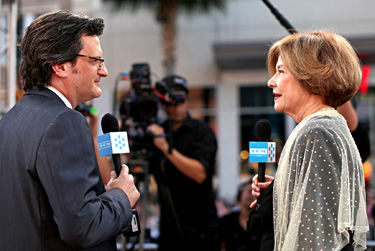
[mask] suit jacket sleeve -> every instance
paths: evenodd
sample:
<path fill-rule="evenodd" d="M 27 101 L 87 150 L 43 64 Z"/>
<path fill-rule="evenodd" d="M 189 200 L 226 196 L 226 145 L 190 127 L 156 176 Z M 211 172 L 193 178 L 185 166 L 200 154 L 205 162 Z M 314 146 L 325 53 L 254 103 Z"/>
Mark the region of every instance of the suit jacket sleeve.
<path fill-rule="evenodd" d="M 132 214 L 129 201 L 125 193 L 119 189 L 112 189 L 106 192 L 99 173 L 90 129 L 86 120 L 82 115 L 71 110 L 59 114 L 49 126 L 43 137 L 37 153 L 37 169 L 38 175 L 50 202 L 54 215 L 54 219 L 58 227 L 62 240 L 74 247 L 90 247 L 111 238 L 130 226 Z"/>

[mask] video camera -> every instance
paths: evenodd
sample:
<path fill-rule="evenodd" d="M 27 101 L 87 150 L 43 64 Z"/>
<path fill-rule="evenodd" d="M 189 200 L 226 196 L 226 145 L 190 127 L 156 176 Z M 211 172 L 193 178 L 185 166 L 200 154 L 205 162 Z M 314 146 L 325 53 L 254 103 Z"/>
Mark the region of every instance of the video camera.
<path fill-rule="evenodd" d="M 130 76 L 131 88 L 128 93 L 124 95 L 123 100 L 120 106 L 120 111 L 121 117 L 124 121 L 132 117 L 133 122 L 144 129 L 149 124 L 157 122 L 157 101 L 155 93 L 151 83 L 150 72 L 150 66 L 146 63 L 132 64 L 132 69 L 130 72 Z"/>
<path fill-rule="evenodd" d="M 136 63 L 132 65 L 132 70 L 130 71 L 129 78 L 131 84 L 130 88 L 123 96 L 120 107 L 120 113 L 122 121 L 122 126 L 121 131 L 128 131 L 128 134 L 132 141 L 132 147 L 133 151 L 140 150 L 149 150 L 153 145 L 153 136 L 146 131 L 147 126 L 158 121 L 157 115 L 158 113 L 158 100 L 160 100 L 161 104 L 168 106 L 184 103 L 188 96 L 187 82 L 184 78 L 176 75 L 170 75 L 155 83 L 155 88 L 152 84 L 149 64 L 145 63 Z M 169 138 L 171 140 L 171 128 L 168 130 Z M 169 124 L 172 123 L 170 119 Z M 127 121 L 131 118 L 131 121 Z"/>
<path fill-rule="evenodd" d="M 131 89 L 123 96 L 120 108 L 120 113 L 123 123 L 131 117 L 135 127 L 144 130 L 149 124 L 157 122 L 158 104 L 158 100 L 166 106 L 184 103 L 187 97 L 188 91 L 186 81 L 184 78 L 176 75 L 170 75 L 161 80 L 156 82 L 155 87 L 152 86 L 151 79 L 150 68 L 147 63 L 137 63 L 132 65 L 132 69 L 129 75 L 130 75 Z M 126 122 L 122 124 L 125 126 Z M 127 129 L 123 127 L 122 130 Z"/>

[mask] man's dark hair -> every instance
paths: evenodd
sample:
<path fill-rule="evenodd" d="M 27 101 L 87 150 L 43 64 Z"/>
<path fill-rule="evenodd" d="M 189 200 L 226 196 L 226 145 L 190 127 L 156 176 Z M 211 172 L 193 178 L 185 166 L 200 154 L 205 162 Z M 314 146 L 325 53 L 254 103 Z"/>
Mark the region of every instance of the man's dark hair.
<path fill-rule="evenodd" d="M 24 37 L 21 43 L 21 49 L 22 61 L 20 67 L 20 71 L 25 91 L 35 86 L 46 86 L 50 85 L 52 69 L 53 65 L 61 64 L 67 62 L 71 62 L 75 64 L 77 59 L 77 55 L 83 47 L 81 39 L 83 35 L 94 36 L 100 36 L 104 28 L 104 21 L 100 18 L 93 18 L 83 15 L 78 15 L 65 11 L 58 11 L 45 14 L 39 17 L 30 24 L 27 29 Z"/>

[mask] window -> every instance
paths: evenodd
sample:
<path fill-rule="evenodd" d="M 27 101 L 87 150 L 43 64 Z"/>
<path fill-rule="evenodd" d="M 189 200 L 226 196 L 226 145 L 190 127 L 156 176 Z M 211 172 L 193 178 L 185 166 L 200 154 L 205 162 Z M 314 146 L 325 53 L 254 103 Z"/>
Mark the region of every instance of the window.
<path fill-rule="evenodd" d="M 194 88 L 190 87 L 189 90 L 189 98 L 188 109 L 192 117 L 203 121 L 210 125 L 217 136 L 217 129 L 216 131 L 217 126 L 216 117 L 216 88 L 212 87 L 206 87 Z"/>
<path fill-rule="evenodd" d="M 257 164 L 253 163 L 249 163 L 248 153 L 250 141 L 257 141 L 255 134 L 255 124 L 261 119 L 265 119 L 269 120 L 272 126 L 271 139 L 270 141 L 276 142 L 277 152 L 277 159 L 279 156 L 285 141 L 285 115 L 282 113 L 277 113 L 273 107 L 274 104 L 272 90 L 266 86 L 242 86 L 240 89 L 240 135 L 241 149 L 239 158 L 241 162 L 241 174 L 257 174 Z M 276 168 L 276 164 L 268 164 L 267 167 L 270 165 Z"/>

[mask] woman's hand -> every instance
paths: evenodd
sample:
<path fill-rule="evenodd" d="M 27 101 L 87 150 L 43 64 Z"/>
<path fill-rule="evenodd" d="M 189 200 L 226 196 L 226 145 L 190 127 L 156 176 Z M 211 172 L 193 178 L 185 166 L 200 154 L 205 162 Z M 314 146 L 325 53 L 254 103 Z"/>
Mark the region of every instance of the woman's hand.
<path fill-rule="evenodd" d="M 274 177 L 266 175 L 265 176 L 265 182 L 259 182 L 258 179 L 258 175 L 256 175 L 253 177 L 252 184 L 252 195 L 257 198 L 260 197 L 261 194 L 261 190 L 265 190 L 270 184 L 274 179 Z M 250 208 L 255 208 L 257 202 L 256 200 L 251 203 Z"/>

